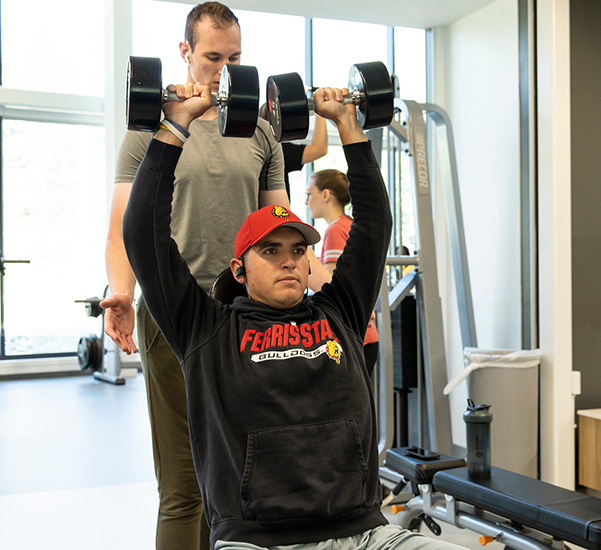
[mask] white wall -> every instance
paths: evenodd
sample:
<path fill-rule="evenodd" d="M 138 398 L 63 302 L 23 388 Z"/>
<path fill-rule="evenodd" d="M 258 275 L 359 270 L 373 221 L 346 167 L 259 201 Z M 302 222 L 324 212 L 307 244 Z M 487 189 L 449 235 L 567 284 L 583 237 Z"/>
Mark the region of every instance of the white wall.
<path fill-rule="evenodd" d="M 443 107 L 451 116 L 457 150 L 457 160 L 478 343 L 479 348 L 517 349 L 521 347 L 520 288 L 519 149 L 519 126 L 517 0 L 498 0 L 484 8 L 448 26 L 435 29 L 435 84 L 433 102 Z M 439 248 L 439 268 L 447 344 L 448 372 L 451 377 L 463 370 L 462 352 L 456 308 L 453 302 L 455 291 L 448 251 Z M 466 405 L 467 390 L 465 382 L 450 395 L 454 444 L 465 446 L 465 427 L 461 418 Z M 444 232 L 442 207 L 439 203 L 436 208 L 437 233 Z M 437 243 L 445 242 L 444 236 L 439 235 Z"/>

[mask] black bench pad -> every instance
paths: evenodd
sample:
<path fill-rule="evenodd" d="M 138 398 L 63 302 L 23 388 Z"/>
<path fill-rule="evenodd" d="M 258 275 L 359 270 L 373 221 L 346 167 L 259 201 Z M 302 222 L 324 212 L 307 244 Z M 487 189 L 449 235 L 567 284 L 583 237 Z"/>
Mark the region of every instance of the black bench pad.
<path fill-rule="evenodd" d="M 440 454 L 440 458 L 428 461 L 406 455 L 405 451 L 408 447 L 396 447 L 388 450 L 386 454 L 386 466 L 391 469 L 401 474 L 408 480 L 420 484 L 431 484 L 435 473 L 442 470 L 465 466 L 465 460 L 454 456 Z"/>
<path fill-rule="evenodd" d="M 436 490 L 453 496 L 459 500 L 559 538 L 593 550 L 601 550 L 601 499 L 565 489 L 522 475 L 499 468 L 493 467 L 490 478 L 476 481 L 469 479 L 467 467 L 437 472 L 433 479 L 433 485 Z"/>

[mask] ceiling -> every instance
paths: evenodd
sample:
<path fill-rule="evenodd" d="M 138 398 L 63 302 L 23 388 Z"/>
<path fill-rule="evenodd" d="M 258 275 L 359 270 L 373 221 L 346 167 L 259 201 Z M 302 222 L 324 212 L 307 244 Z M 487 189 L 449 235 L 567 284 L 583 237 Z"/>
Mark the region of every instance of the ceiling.
<path fill-rule="evenodd" d="M 305 16 L 383 24 L 391 26 L 399 26 L 421 28 L 426 29 L 449 24 L 496 1 L 493 0 L 335 0 L 222 0 L 233 9 L 238 9 Z"/>

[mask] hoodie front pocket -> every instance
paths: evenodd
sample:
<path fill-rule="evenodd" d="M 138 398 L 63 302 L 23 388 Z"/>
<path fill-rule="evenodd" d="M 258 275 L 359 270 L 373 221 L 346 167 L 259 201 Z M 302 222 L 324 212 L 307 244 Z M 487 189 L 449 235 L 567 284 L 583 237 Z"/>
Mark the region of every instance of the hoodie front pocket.
<path fill-rule="evenodd" d="M 356 423 L 352 420 L 318 424 L 282 427 L 250 432 L 247 437 L 247 452 L 241 490 L 244 514 L 249 519 L 266 522 L 289 519 L 298 519 L 314 517 L 331 517 L 361 506 L 364 502 L 364 490 L 368 472 Z"/>

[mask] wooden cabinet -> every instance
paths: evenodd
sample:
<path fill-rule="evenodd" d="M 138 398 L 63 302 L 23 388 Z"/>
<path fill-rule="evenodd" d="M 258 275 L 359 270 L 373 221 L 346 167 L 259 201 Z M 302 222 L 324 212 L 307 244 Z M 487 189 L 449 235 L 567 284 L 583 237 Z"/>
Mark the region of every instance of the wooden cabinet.
<path fill-rule="evenodd" d="M 577 410 L 579 429 L 579 484 L 586 487 L 599 491 L 601 491 L 601 409 Z"/>

